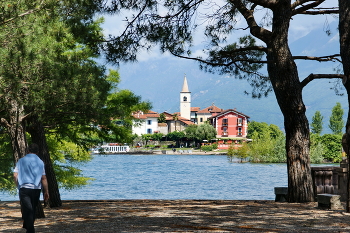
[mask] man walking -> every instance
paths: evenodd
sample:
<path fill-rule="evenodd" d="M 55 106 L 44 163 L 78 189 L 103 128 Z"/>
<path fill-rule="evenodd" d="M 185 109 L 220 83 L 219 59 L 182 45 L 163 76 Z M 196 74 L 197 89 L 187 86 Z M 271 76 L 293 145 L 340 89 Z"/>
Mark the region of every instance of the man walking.
<path fill-rule="evenodd" d="M 41 190 L 43 186 L 44 196 L 44 200 L 47 201 L 49 197 L 48 190 L 48 185 L 43 161 L 36 155 L 39 153 L 39 148 L 37 144 L 31 144 L 28 148 L 28 154 L 17 162 L 16 166 L 14 170 L 14 179 L 17 186 L 19 190 L 19 194 L 21 206 L 22 210 L 23 228 L 27 229 L 27 233 L 35 232 L 34 225 L 36 209 L 39 202 Z"/>

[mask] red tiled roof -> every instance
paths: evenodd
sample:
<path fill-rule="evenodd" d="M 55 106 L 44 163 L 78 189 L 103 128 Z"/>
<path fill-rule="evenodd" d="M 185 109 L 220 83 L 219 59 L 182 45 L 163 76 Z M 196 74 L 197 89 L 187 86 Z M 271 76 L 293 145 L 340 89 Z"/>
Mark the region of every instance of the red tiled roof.
<path fill-rule="evenodd" d="M 139 112 L 134 112 L 133 115 L 134 118 L 141 119 L 154 118 L 158 118 L 159 116 L 160 115 L 156 112 L 152 111 L 148 111 L 147 113 L 143 113 L 142 111 L 137 111 Z"/>
<path fill-rule="evenodd" d="M 170 114 L 171 113 L 163 112 L 166 117 L 166 121 L 172 121 L 175 119 L 173 118 L 175 114 L 177 114 L 178 118 L 178 121 L 180 121 L 188 125 L 195 124 L 189 119 L 187 119 L 183 117 L 181 117 L 179 113 Z"/>
<path fill-rule="evenodd" d="M 200 107 L 191 107 L 191 112 L 196 112 L 200 111 Z"/>
<path fill-rule="evenodd" d="M 213 105 L 211 106 L 210 106 L 197 112 L 198 113 L 220 113 L 224 111 L 224 109 L 219 108 L 214 105 Z"/>
<path fill-rule="evenodd" d="M 234 112 L 236 114 L 243 116 L 247 118 L 251 118 L 250 117 L 242 113 L 237 111 L 234 109 L 230 109 L 226 110 L 214 116 L 209 117 L 209 119 L 210 119 L 224 115 L 225 115 L 230 112 Z"/>

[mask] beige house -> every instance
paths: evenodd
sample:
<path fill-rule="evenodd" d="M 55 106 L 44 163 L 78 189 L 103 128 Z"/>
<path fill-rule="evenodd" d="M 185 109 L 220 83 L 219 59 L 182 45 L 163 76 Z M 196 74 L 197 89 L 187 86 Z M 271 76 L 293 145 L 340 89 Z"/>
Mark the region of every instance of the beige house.
<path fill-rule="evenodd" d="M 209 118 L 218 114 L 224 111 L 224 109 L 219 108 L 214 105 L 214 102 L 212 105 L 204 109 L 200 110 L 196 112 L 197 122 L 198 120 L 198 125 L 202 124 L 208 121 L 208 117 Z"/>

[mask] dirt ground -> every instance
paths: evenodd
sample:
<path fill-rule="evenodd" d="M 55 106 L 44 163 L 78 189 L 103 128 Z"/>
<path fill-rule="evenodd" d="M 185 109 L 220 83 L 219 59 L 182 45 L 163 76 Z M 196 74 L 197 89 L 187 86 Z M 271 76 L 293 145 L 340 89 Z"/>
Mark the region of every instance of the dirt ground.
<path fill-rule="evenodd" d="M 62 207 L 45 209 L 46 218 L 38 219 L 35 223 L 37 232 L 350 232 L 350 214 L 342 210 L 329 210 L 319 209 L 316 203 L 299 204 L 283 203 L 271 201 L 204 200 L 110 200 L 106 201 L 63 201 Z M 22 227 L 22 223 L 19 202 L 0 202 L 0 232 L 26 232 Z"/>

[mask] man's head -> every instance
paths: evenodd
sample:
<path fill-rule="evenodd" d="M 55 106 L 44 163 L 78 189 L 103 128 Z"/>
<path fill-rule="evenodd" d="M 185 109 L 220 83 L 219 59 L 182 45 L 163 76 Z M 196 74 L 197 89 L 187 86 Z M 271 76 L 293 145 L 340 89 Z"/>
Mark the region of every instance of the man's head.
<path fill-rule="evenodd" d="M 38 154 L 39 152 L 39 146 L 36 144 L 34 143 L 28 146 L 28 153 Z"/>

